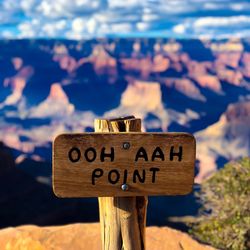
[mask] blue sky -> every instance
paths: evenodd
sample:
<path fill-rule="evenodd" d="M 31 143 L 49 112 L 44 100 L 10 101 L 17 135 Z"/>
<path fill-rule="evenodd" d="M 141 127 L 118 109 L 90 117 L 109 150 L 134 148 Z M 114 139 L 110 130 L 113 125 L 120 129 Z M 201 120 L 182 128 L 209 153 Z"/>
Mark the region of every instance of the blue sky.
<path fill-rule="evenodd" d="M 0 38 L 57 38 L 80 39 L 95 37 L 173 37 L 180 38 L 203 37 L 223 38 L 228 37 L 250 37 L 250 0 L 213 0 L 209 1 L 203 0 L 96 0 L 0 0 Z"/>

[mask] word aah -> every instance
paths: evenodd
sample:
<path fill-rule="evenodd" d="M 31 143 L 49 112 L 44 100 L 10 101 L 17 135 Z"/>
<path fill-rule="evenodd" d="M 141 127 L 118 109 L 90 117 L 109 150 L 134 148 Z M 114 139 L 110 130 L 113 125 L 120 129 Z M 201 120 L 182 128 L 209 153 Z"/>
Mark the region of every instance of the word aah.
<path fill-rule="evenodd" d="M 100 178 L 105 177 L 110 184 L 116 184 L 121 182 L 122 184 L 127 183 L 128 179 L 134 183 L 143 183 L 148 179 L 151 183 L 155 183 L 157 178 L 157 173 L 161 170 L 156 167 L 152 167 L 147 170 L 145 169 L 139 169 L 141 170 L 130 168 L 128 171 L 127 169 L 123 170 L 112 169 L 106 172 L 101 168 L 97 168 L 92 171 L 91 180 L 92 185 L 96 185 L 96 181 Z M 92 147 L 87 148 L 83 153 L 78 147 L 74 147 L 69 150 L 68 154 L 68 158 L 72 163 L 76 163 L 82 160 L 84 160 L 90 163 L 95 161 L 106 162 L 111 162 L 115 161 L 115 152 L 114 147 L 111 147 L 108 153 L 105 147 L 101 148 L 99 155 L 96 149 Z M 144 147 L 140 147 L 133 158 L 135 163 L 138 162 L 146 162 L 150 161 L 154 162 L 161 161 L 172 161 L 176 160 L 180 162 L 183 157 L 183 150 L 182 146 L 179 146 L 177 151 L 174 146 L 171 146 L 169 152 L 165 153 L 159 146 L 155 148 L 152 154 L 149 154 Z"/>

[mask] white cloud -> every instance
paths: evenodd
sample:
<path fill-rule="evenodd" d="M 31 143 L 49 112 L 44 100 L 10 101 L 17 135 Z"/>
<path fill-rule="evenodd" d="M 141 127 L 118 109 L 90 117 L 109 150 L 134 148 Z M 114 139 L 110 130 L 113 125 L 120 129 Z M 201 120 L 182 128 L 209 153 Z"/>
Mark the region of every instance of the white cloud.
<path fill-rule="evenodd" d="M 15 10 L 19 8 L 19 4 L 18 1 L 13 0 L 9 0 L 7 1 L 3 1 L 3 2 L 2 4 L 4 9 L 8 11 L 9 10 Z"/>
<path fill-rule="evenodd" d="M 61 30 L 63 30 L 67 25 L 67 24 L 66 20 L 61 20 L 57 22 L 56 23 L 55 25 L 56 29 Z"/>
<path fill-rule="evenodd" d="M 215 3 L 211 3 L 209 2 L 204 4 L 204 9 L 211 10 L 218 10 L 221 6 Z"/>
<path fill-rule="evenodd" d="M 33 10 L 34 8 L 38 2 L 37 0 L 22 0 L 21 2 L 20 0 L 20 5 L 21 9 L 22 9 L 26 12 L 34 11 Z M 18 2 L 17 0 L 16 2 Z"/>
<path fill-rule="evenodd" d="M 72 1 L 64 0 L 56 0 L 52 1 L 48 0 L 42 0 L 38 6 L 37 7 L 37 11 L 41 12 L 42 14 L 43 15 L 49 18 L 56 18 L 75 17 L 80 15 L 89 14 L 90 12 L 97 11 L 102 5 L 102 1 L 92 0 L 70 0 Z"/>
<path fill-rule="evenodd" d="M 140 6 L 143 4 L 143 1 L 139 0 L 128 0 L 124 1 L 120 0 L 108 0 L 109 7 L 112 8 L 129 8 L 133 7 Z"/>
<path fill-rule="evenodd" d="M 5 39 L 10 39 L 15 37 L 15 34 L 12 32 L 8 30 L 5 30 L 1 32 L 0 36 L 1 36 Z"/>
<path fill-rule="evenodd" d="M 50 22 L 42 22 L 42 21 L 38 19 L 34 19 L 30 22 L 25 22 L 21 23 L 18 27 L 20 31 L 19 38 L 23 38 L 28 37 L 28 38 L 39 37 L 63 37 L 64 35 L 65 29 L 67 29 L 67 22 L 66 20 L 62 20 L 56 21 L 54 20 Z"/>
<path fill-rule="evenodd" d="M 245 11 L 250 9 L 250 3 L 246 3 L 248 2 L 244 3 L 233 3 L 229 5 L 230 8 L 235 11 L 242 11 L 246 10 Z"/>
<path fill-rule="evenodd" d="M 88 33 L 93 34 L 96 32 L 97 26 L 98 25 L 96 19 L 94 18 L 92 18 L 86 22 L 88 23 L 86 24 Z"/>
<path fill-rule="evenodd" d="M 24 37 L 31 38 L 35 37 L 36 33 L 36 32 L 33 27 L 35 27 L 31 24 L 33 23 L 27 22 L 23 22 L 25 23 L 21 23 L 18 27 L 19 31 L 20 29 L 20 33 L 19 37 L 22 38 Z"/>
<path fill-rule="evenodd" d="M 194 1 L 190 1 L 176 0 L 178 1 L 171 0 L 166 3 L 166 1 L 165 0 L 161 0 L 158 5 L 156 2 L 156 6 L 158 7 L 158 11 L 170 14 L 177 14 L 190 13 L 194 12 L 197 8 L 200 9 L 202 5 L 199 3 Z"/>
<path fill-rule="evenodd" d="M 180 34 L 184 34 L 186 30 L 186 28 L 184 24 L 179 24 L 173 27 L 173 32 Z"/>
<path fill-rule="evenodd" d="M 84 30 L 86 24 L 86 20 L 82 18 L 78 17 L 79 18 L 74 19 L 72 23 L 72 28 L 73 32 L 78 32 L 76 33 L 81 32 Z"/>
<path fill-rule="evenodd" d="M 64 30 L 66 26 L 66 21 L 64 20 L 60 20 L 60 21 L 53 23 L 47 23 L 42 27 L 42 31 L 45 35 L 46 33 L 48 37 L 54 37 L 60 35 L 61 31 L 65 31 Z"/>
<path fill-rule="evenodd" d="M 149 22 L 159 19 L 159 16 L 157 14 L 145 13 L 142 15 L 142 21 L 147 22 Z"/>
<path fill-rule="evenodd" d="M 198 28 L 199 27 L 216 27 L 232 25 L 242 25 L 246 24 L 250 25 L 250 16 L 245 16 L 241 15 L 243 16 L 224 17 L 206 17 L 197 19 L 194 23 L 194 27 Z"/>
<path fill-rule="evenodd" d="M 40 5 L 38 6 L 37 10 L 42 12 L 43 15 L 48 16 L 49 16 L 53 13 L 55 12 L 52 12 L 53 8 L 53 5 L 51 5 L 46 1 L 42 1 Z"/>
<path fill-rule="evenodd" d="M 140 31 L 145 31 L 149 29 L 149 24 L 144 22 L 140 22 L 136 24 L 137 29 Z"/>
<path fill-rule="evenodd" d="M 112 35 L 115 32 L 121 34 L 135 35 L 140 33 L 145 35 L 150 34 L 174 36 L 175 37 L 220 36 L 231 34 L 231 35 L 241 33 L 242 27 L 246 29 L 250 22 L 250 15 L 247 15 L 245 11 L 250 9 L 250 3 L 246 0 L 239 0 L 237 3 L 232 0 L 211 0 L 209 3 L 202 0 L 129 0 L 124 1 L 120 0 L 24 0 L 0 0 L 0 37 L 13 37 L 13 35 L 20 38 L 43 37 L 69 37 L 72 39 L 79 39 L 87 37 Z M 229 14 L 234 13 L 228 16 L 214 17 L 214 11 L 221 13 L 228 11 Z"/>
<path fill-rule="evenodd" d="M 112 33 L 127 33 L 131 31 L 132 29 L 132 25 L 129 23 L 116 23 L 118 24 L 114 24 L 110 25 L 110 26 Z"/>

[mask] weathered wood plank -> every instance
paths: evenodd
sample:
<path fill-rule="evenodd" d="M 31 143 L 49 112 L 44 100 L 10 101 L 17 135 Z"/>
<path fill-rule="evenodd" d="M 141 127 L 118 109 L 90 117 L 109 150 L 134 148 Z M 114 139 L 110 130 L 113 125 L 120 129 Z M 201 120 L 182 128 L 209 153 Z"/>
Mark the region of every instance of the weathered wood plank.
<path fill-rule="evenodd" d="M 145 241 L 146 219 L 147 197 L 98 197 L 99 205 L 100 222 L 102 235 L 102 250 L 145 250 Z M 141 120 L 129 117 L 121 119 L 109 120 L 103 120 L 99 119 L 95 121 L 95 130 L 103 132 L 126 131 L 141 131 Z"/>
<path fill-rule="evenodd" d="M 58 197 L 63 197 L 130 196 L 153 195 L 179 195 L 189 193 L 192 189 L 194 178 L 195 146 L 195 140 L 193 136 L 185 133 L 84 133 L 82 134 L 64 134 L 57 137 L 54 142 L 53 163 L 53 183 L 54 191 Z M 102 119 L 102 125 L 106 132 L 111 127 L 113 132 L 123 128 L 122 126 L 112 120 L 108 126 Z M 125 182 L 128 186 L 128 190 L 124 191 L 120 188 Z M 131 129 L 131 125 L 123 124 L 125 130 Z"/>

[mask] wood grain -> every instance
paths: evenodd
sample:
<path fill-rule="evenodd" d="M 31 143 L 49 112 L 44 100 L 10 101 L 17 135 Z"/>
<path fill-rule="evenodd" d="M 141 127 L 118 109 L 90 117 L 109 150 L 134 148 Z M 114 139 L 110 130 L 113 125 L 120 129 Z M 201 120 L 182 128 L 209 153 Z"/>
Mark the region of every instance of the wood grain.
<path fill-rule="evenodd" d="M 146 224 L 147 196 L 141 197 L 98 197 L 102 242 L 102 250 L 145 250 L 145 236 Z M 110 120 L 105 120 L 97 119 L 95 122 L 95 131 L 99 132 L 130 131 L 141 131 L 141 120 L 133 117 L 122 118 Z"/>
<path fill-rule="evenodd" d="M 95 133 L 73 134 L 64 134 L 57 137 L 54 142 L 53 163 L 53 185 L 55 194 L 60 197 L 80 197 L 113 196 L 168 195 L 182 195 L 191 192 L 194 180 L 195 146 L 195 140 L 193 136 L 185 133 L 116 133 Z M 81 156 L 78 162 L 71 162 L 69 158 L 69 153 L 72 148 L 78 148 Z M 86 151 L 90 147 L 95 149 L 96 153 L 96 158 L 93 162 L 88 162 L 84 155 Z M 111 158 L 108 156 L 104 158 L 104 162 L 101 161 L 101 152 L 104 147 L 107 154 L 111 153 L 111 146 L 114 150 L 114 159 L 111 163 Z M 104 129 L 112 126 L 114 131 L 121 129 L 113 120 L 109 126 L 102 121 Z M 142 146 L 145 150 L 147 155 L 148 161 L 140 154 L 136 162 L 136 155 Z M 177 154 L 180 150 L 182 146 L 182 158 L 179 162 L 179 158 L 176 154 L 171 158 L 171 147 L 173 152 Z M 129 149 L 123 149 L 123 142 L 131 144 Z M 129 188 L 127 191 L 123 191 L 121 187 L 125 182 Z M 159 157 L 159 152 L 155 150 L 158 146 L 163 154 L 164 158 Z M 72 151 L 72 158 L 77 159 L 77 153 Z M 93 154 L 91 150 L 87 156 L 92 160 Z M 116 183 L 111 183 L 109 180 L 115 181 L 119 178 Z M 153 162 L 151 157 L 156 152 Z M 151 168 L 159 168 L 155 172 Z M 155 173 L 155 181 L 152 180 Z M 125 177 L 127 172 L 127 179 Z M 145 179 L 143 178 L 145 173 Z"/>

